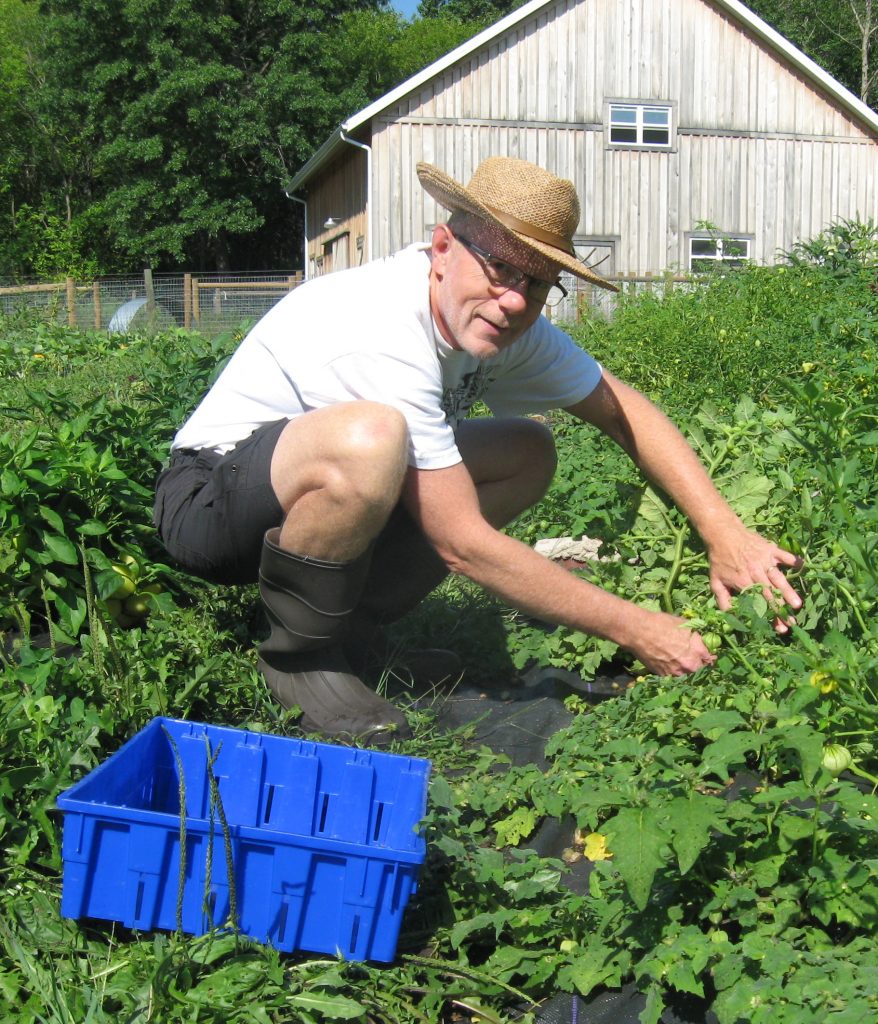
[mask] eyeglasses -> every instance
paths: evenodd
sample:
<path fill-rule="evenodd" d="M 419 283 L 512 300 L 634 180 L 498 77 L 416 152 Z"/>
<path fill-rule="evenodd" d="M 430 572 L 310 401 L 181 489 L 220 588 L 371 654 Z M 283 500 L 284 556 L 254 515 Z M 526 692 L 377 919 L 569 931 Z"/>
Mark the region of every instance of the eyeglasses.
<path fill-rule="evenodd" d="M 479 260 L 489 284 L 493 287 L 505 289 L 514 289 L 526 284 L 526 297 L 531 301 L 551 307 L 558 305 L 567 295 L 567 291 L 558 281 L 550 282 L 533 277 L 520 269 L 500 259 L 463 236 L 458 234 L 453 236 Z"/>

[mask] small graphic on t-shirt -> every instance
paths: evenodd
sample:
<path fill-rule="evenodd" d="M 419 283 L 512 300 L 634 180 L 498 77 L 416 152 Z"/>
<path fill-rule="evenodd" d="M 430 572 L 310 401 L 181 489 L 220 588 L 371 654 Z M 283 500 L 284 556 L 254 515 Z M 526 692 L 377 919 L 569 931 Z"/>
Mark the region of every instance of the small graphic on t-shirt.
<path fill-rule="evenodd" d="M 464 374 L 458 384 L 444 388 L 442 399 L 442 408 L 447 421 L 450 425 L 455 426 L 465 418 L 474 403 L 484 395 L 492 381 L 486 365 L 480 365 L 474 370 Z"/>

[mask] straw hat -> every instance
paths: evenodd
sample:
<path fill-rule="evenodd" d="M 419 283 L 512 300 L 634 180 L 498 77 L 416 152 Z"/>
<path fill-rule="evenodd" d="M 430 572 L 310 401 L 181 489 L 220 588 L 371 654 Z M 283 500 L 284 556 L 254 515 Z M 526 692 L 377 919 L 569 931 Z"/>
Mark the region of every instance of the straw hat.
<path fill-rule="evenodd" d="M 483 161 L 474 172 L 468 187 L 464 187 L 434 166 L 423 162 L 417 164 L 417 175 L 423 187 L 439 204 L 450 210 L 459 210 L 472 214 L 504 229 L 528 249 L 582 279 L 612 291 L 619 290 L 586 266 L 575 254 L 573 239 L 580 217 L 580 207 L 574 185 L 527 161 L 506 157 L 492 157 Z"/>

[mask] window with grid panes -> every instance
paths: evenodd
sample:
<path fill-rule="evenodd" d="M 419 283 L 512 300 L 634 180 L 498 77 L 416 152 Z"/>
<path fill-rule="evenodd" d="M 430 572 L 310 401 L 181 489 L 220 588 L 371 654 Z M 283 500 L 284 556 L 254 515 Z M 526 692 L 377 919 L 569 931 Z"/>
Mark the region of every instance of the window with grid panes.
<path fill-rule="evenodd" d="M 747 238 L 722 236 L 724 237 L 690 237 L 689 242 L 689 270 L 697 272 L 711 270 L 721 265 L 731 267 L 743 265 L 750 257 L 751 240 Z"/>
<path fill-rule="evenodd" d="M 611 145 L 627 147 L 661 147 L 670 148 L 672 141 L 671 106 L 636 103 L 609 103 L 609 141 Z"/>

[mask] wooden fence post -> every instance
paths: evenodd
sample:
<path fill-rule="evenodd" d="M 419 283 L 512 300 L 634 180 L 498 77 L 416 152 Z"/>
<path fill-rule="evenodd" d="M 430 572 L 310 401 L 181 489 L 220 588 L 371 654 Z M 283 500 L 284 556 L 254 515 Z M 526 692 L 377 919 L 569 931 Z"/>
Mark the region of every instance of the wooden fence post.
<path fill-rule="evenodd" d="M 192 277 L 191 273 L 185 273 L 183 277 L 183 317 L 185 329 L 190 329 L 192 325 L 192 306 L 193 290 Z"/>
<path fill-rule="evenodd" d="M 100 330 L 102 326 L 102 310 L 100 284 L 96 279 L 92 285 L 94 325 L 95 330 Z"/>
<path fill-rule="evenodd" d="M 196 324 L 200 322 L 200 295 L 198 277 L 192 277 L 192 313 L 194 321 Z"/>
<path fill-rule="evenodd" d="M 76 298 L 75 283 L 73 277 L 66 277 L 66 292 L 67 318 L 68 326 L 75 327 L 77 323 Z"/>

